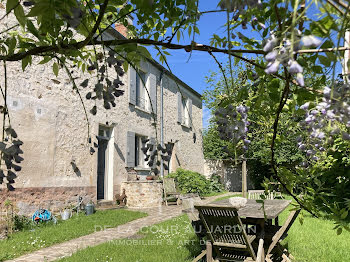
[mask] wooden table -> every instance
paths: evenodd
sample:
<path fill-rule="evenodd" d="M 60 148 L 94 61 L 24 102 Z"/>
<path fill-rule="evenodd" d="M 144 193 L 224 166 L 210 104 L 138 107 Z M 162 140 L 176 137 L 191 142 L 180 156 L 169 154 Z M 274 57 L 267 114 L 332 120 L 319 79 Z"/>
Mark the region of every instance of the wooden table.
<path fill-rule="evenodd" d="M 272 200 L 264 200 L 264 211 L 262 207 L 262 203 L 258 203 L 257 200 L 247 200 L 246 205 L 238 210 L 238 214 L 241 218 L 243 224 L 250 225 L 257 225 L 261 227 L 258 235 L 259 243 L 259 250 L 261 244 L 264 258 L 266 253 L 266 261 L 271 261 L 271 253 L 276 246 L 279 250 L 280 255 L 284 260 L 282 261 L 290 261 L 285 253 L 285 250 L 280 250 L 280 246 L 279 241 L 282 236 L 286 234 L 299 214 L 300 210 L 295 210 L 291 211 L 287 219 L 282 226 L 278 226 L 278 216 L 288 207 L 291 202 L 290 200 L 278 200 L 276 199 Z M 203 206 L 228 207 L 232 207 L 228 199 L 225 199 L 202 205 Z M 192 210 L 187 210 L 184 212 L 193 212 L 193 208 Z M 275 225 L 271 225 L 273 220 L 275 220 Z M 269 232 L 271 228 L 273 232 Z M 265 246 L 267 247 L 265 253 Z M 258 255 L 258 257 L 262 254 Z"/>
<path fill-rule="evenodd" d="M 248 224 L 252 224 L 259 225 L 261 229 L 261 237 L 264 238 L 265 236 L 265 216 L 266 214 L 267 224 L 271 226 L 274 219 L 276 226 L 279 226 L 278 216 L 288 207 L 291 202 L 290 200 L 264 200 L 264 211 L 262 207 L 262 203 L 258 203 L 256 200 L 252 200 L 248 199 L 245 207 L 240 208 L 238 211 L 239 216 L 242 218 L 242 222 Z M 212 206 L 219 206 L 228 207 L 232 206 L 228 199 L 224 199 L 207 204 L 205 205 Z M 265 209 L 265 215 L 263 214 Z"/>
<path fill-rule="evenodd" d="M 289 200 L 279 200 L 275 199 L 277 200 L 265 200 L 264 203 L 264 208 L 267 220 L 268 219 L 274 219 L 278 218 L 279 214 L 285 210 L 289 205 L 292 202 Z M 256 200 L 252 200 L 248 199 L 247 202 L 246 206 L 238 210 L 238 214 L 242 217 L 259 219 L 263 219 L 265 218 L 261 203 L 256 202 Z M 207 205 L 222 206 L 228 207 L 231 206 L 228 199 L 224 199 L 207 204 Z"/>

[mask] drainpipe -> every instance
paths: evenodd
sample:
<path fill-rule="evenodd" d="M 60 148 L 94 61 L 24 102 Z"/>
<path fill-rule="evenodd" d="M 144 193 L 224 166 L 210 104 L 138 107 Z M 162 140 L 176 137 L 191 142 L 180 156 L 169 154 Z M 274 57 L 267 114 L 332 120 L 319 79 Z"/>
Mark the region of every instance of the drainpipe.
<path fill-rule="evenodd" d="M 164 146 L 164 132 L 163 128 L 164 128 L 163 124 L 164 120 L 163 115 L 163 77 L 164 71 L 162 71 L 160 75 L 160 92 L 161 90 L 160 97 L 160 143 L 163 148 Z M 163 160 L 161 157 L 161 161 L 160 172 L 161 177 L 164 177 L 164 169 L 163 164 Z"/>
<path fill-rule="evenodd" d="M 349 71 L 348 62 L 350 58 L 350 51 L 348 50 L 347 49 L 344 53 L 343 71 L 343 78 L 345 83 L 348 83 L 349 81 Z M 350 47 L 350 32 L 348 29 L 345 33 L 344 42 L 344 47 Z"/>

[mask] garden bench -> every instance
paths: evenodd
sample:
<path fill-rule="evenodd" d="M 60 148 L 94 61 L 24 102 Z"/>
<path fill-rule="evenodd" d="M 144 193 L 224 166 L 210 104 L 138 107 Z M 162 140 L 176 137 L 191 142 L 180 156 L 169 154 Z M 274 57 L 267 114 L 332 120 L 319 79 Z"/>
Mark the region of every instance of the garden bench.
<path fill-rule="evenodd" d="M 258 199 L 262 199 L 261 195 L 265 195 L 265 191 L 263 190 L 248 190 L 248 199 L 253 199 L 257 200 Z M 274 192 L 268 192 L 268 196 L 267 194 L 266 199 L 274 199 Z"/>
<path fill-rule="evenodd" d="M 183 194 L 178 191 L 176 187 L 176 184 L 174 178 L 163 178 L 163 182 L 164 200 L 166 205 L 168 206 L 168 204 L 173 203 L 180 205 L 183 201 L 184 200 L 191 198 L 199 198 L 199 195 L 196 193 L 191 193 Z M 175 202 L 171 202 L 167 200 L 174 199 L 177 201 Z"/>
<path fill-rule="evenodd" d="M 180 192 L 177 191 L 175 182 L 174 178 L 163 178 L 163 182 L 164 200 L 166 205 L 168 206 L 169 203 L 172 203 L 167 200 L 174 199 L 175 197 L 176 201 L 175 203 L 179 205 L 180 203 Z"/>

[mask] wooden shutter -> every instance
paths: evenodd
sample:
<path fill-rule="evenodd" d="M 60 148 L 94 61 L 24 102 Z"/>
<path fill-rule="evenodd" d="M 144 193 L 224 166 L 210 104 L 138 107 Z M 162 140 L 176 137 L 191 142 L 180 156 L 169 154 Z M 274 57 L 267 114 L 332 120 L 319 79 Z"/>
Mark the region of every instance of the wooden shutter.
<path fill-rule="evenodd" d="M 177 107 L 178 114 L 178 118 L 177 122 L 181 124 L 182 122 L 182 97 L 180 92 L 177 92 L 177 101 L 178 107 L 177 105 L 178 109 Z"/>
<path fill-rule="evenodd" d="M 127 134 L 127 145 L 126 162 L 126 166 L 129 167 L 135 167 L 135 133 L 133 132 L 128 131 Z"/>
<path fill-rule="evenodd" d="M 188 104 L 187 102 L 188 112 L 189 117 L 188 122 L 188 126 L 191 127 L 192 127 L 192 101 L 189 97 L 188 100 Z"/>
<path fill-rule="evenodd" d="M 134 68 L 132 68 L 129 64 L 129 103 L 136 105 L 136 72 Z"/>
<path fill-rule="evenodd" d="M 156 77 L 154 74 L 150 73 L 149 74 L 149 85 L 150 101 L 151 106 L 150 107 L 150 112 L 156 114 L 157 112 L 157 90 L 156 81 Z M 153 112 L 152 110 L 153 108 Z"/>

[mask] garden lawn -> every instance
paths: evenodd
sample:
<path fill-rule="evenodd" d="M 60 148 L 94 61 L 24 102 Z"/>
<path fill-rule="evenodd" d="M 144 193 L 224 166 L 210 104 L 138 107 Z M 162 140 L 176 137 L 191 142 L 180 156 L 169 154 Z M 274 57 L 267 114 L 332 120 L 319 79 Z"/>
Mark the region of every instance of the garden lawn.
<path fill-rule="evenodd" d="M 75 215 L 70 219 L 65 221 L 58 221 L 57 225 L 50 224 L 37 227 L 30 231 L 22 231 L 12 234 L 10 238 L 6 240 L 0 241 L 0 261 L 17 257 L 27 253 L 59 243 L 90 234 L 96 231 L 105 226 L 115 227 L 133 220 L 147 216 L 147 214 L 145 213 L 130 211 L 123 209 L 119 209 L 117 210 L 113 210 L 97 211 L 95 214 L 87 216 L 83 214 Z"/>
<path fill-rule="evenodd" d="M 334 222 L 330 220 L 314 218 L 304 212 L 305 214 L 303 224 L 297 219 L 289 231 L 286 239 L 282 243 L 295 258 L 299 262 L 346 262 L 350 261 L 350 232 L 344 230 L 341 235 L 337 235 L 335 230 L 333 230 Z M 288 209 L 280 215 L 281 223 L 285 221 L 288 215 Z"/>
<path fill-rule="evenodd" d="M 200 253 L 199 241 L 197 240 L 187 216 L 180 216 L 157 225 L 157 227 L 152 226 L 148 231 L 142 229 L 140 234 L 142 238 L 137 238 L 106 243 L 79 251 L 72 256 L 61 260 L 61 262 L 90 261 L 114 261 L 147 262 L 187 262 L 192 261 L 194 257 Z M 313 218 L 305 214 L 304 222 L 301 226 L 299 220 L 296 220 L 289 232 L 287 238 L 282 242 L 288 249 L 298 262 L 348 262 L 350 257 L 350 232 L 343 232 L 340 236 L 336 235 L 336 231 L 331 229 L 334 227 L 333 221 Z M 289 210 L 285 210 L 281 215 L 280 220 L 282 224 L 289 214 Z M 171 233 L 171 227 L 175 229 Z M 163 232 L 158 230 L 163 228 Z M 167 233 L 165 229 L 169 229 Z"/>
<path fill-rule="evenodd" d="M 141 238 L 136 237 L 132 239 L 117 240 L 79 251 L 71 256 L 60 260 L 60 262 L 92 261 L 145 262 L 173 262 L 192 261 L 200 252 L 199 242 L 186 215 L 183 215 L 178 217 L 140 230 L 140 234 Z"/>

